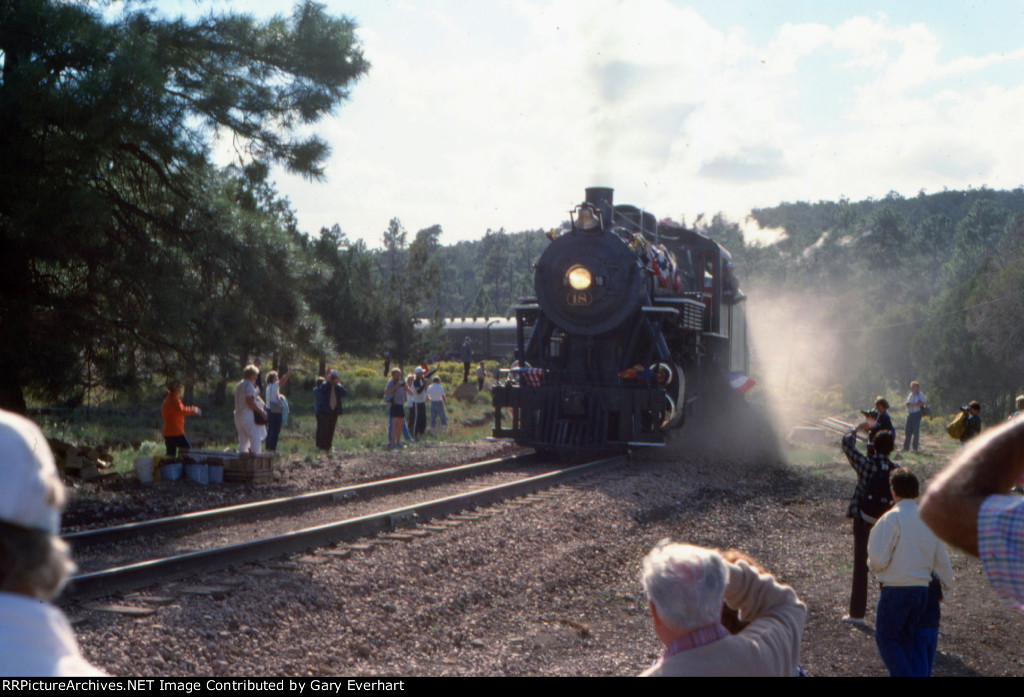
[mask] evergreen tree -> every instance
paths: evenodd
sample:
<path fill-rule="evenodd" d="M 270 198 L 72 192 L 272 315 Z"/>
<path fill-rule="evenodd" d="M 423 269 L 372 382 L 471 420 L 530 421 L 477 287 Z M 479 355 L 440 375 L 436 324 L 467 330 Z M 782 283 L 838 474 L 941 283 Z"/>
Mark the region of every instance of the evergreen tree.
<path fill-rule="evenodd" d="M 194 22 L 160 19 L 147 5 L 129 2 L 123 15 L 110 21 L 91 5 L 45 0 L 8 0 L 0 4 L 0 53 L 4 57 L 0 84 L 0 149 L 6 161 L 0 172 L 0 288 L 0 407 L 24 411 L 26 388 L 52 398 L 81 383 L 85 365 L 94 362 L 97 343 L 112 345 L 97 366 L 120 365 L 131 375 L 134 348 L 177 350 L 170 338 L 179 330 L 178 309 L 194 301 L 192 288 L 199 288 L 211 250 L 238 253 L 207 222 L 225 214 L 210 200 L 217 176 L 210 166 L 208 144 L 214 132 L 232 136 L 249 180 L 260 182 L 274 162 L 316 178 L 328 148 L 318 137 L 296 136 L 300 128 L 330 113 L 367 68 L 349 20 L 330 16 L 315 2 L 298 3 L 291 18 L 276 17 L 264 23 L 242 15 L 210 16 Z M 215 281 L 246 293 L 259 283 L 250 270 L 238 267 L 248 256 L 223 265 L 229 276 Z M 133 333 L 141 315 L 155 315 L 148 332 Z M 226 228 L 221 233 L 257 239 L 254 229 Z M 271 314 L 291 311 L 286 302 Z M 247 222 L 227 216 L 229 224 Z"/>

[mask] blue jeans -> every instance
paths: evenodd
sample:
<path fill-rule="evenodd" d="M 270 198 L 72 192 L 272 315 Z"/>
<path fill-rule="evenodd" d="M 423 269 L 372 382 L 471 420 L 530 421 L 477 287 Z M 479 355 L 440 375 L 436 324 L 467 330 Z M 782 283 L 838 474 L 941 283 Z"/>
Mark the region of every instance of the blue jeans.
<path fill-rule="evenodd" d="M 919 411 L 914 413 L 908 413 L 905 424 L 905 439 L 903 447 L 903 451 L 909 450 L 912 443 L 912 449 L 916 452 L 919 446 L 920 428 L 923 414 Z"/>
<path fill-rule="evenodd" d="M 442 426 L 446 427 L 448 425 L 444 406 L 443 402 L 433 401 L 435 402 L 430 402 L 431 410 L 431 429 L 435 428 L 438 415 L 439 415 Z"/>
<path fill-rule="evenodd" d="M 283 413 L 275 413 L 268 410 L 267 413 L 268 420 L 267 429 L 267 436 L 265 445 L 266 451 L 276 451 L 276 449 L 283 422 Z"/>
<path fill-rule="evenodd" d="M 915 645 L 912 663 L 914 675 L 920 677 L 930 677 L 933 668 L 941 617 L 941 606 L 942 594 L 940 582 L 933 572 L 931 583 L 928 587 L 928 593 L 926 606 L 919 622 L 915 637 Z"/>
<path fill-rule="evenodd" d="M 916 675 L 914 668 L 914 658 L 916 635 L 922 616 L 927 606 L 928 590 L 927 586 L 882 586 L 876 611 L 875 632 L 878 649 L 891 677 L 912 677 Z"/>

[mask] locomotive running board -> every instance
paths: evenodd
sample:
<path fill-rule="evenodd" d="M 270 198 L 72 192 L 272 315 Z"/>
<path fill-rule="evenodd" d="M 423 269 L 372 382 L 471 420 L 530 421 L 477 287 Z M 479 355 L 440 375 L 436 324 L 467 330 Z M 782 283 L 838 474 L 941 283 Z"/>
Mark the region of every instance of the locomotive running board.
<path fill-rule="evenodd" d="M 663 443 L 643 442 L 628 442 L 627 445 L 633 447 L 663 447 L 667 444 Z"/>
<path fill-rule="evenodd" d="M 678 316 L 680 313 L 677 308 L 657 306 L 642 306 L 641 310 L 646 313 L 653 314 L 672 314 Z"/>

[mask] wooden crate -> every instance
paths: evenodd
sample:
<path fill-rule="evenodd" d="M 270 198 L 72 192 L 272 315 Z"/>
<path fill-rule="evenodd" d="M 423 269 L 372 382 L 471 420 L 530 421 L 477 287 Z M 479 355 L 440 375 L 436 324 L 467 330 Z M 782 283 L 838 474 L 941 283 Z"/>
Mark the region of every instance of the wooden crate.
<path fill-rule="evenodd" d="M 182 453 L 200 462 L 210 465 L 221 465 L 224 469 L 224 481 L 238 482 L 265 483 L 273 481 L 274 453 L 262 453 L 257 455 L 227 451 L 191 450 Z"/>
<path fill-rule="evenodd" d="M 238 481 L 256 483 L 266 483 L 273 480 L 274 453 L 263 453 L 256 455 L 245 453 L 230 459 L 225 458 L 223 462 L 225 481 Z"/>

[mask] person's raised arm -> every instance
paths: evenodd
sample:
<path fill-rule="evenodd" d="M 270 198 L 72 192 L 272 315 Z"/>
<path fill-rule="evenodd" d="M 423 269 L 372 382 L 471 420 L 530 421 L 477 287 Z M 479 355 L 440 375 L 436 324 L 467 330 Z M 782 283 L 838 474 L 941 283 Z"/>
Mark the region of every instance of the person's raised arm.
<path fill-rule="evenodd" d="M 978 534 L 977 523 L 979 508 L 986 498 L 994 494 L 1006 494 L 1024 472 L 1024 419 L 1016 419 L 975 438 L 929 486 L 920 504 L 920 517 L 940 538 L 974 556 L 978 556 Z"/>

